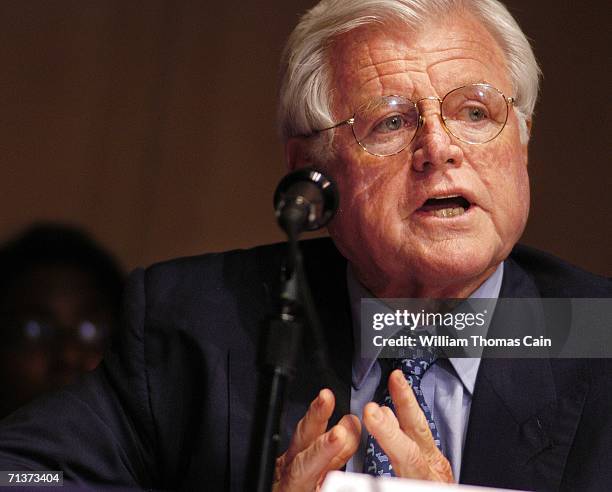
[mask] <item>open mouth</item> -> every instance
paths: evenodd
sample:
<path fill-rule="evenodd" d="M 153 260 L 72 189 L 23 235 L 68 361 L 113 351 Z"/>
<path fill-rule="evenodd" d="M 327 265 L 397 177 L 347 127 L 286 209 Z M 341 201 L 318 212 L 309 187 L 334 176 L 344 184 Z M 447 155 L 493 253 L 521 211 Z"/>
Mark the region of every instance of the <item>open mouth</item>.
<path fill-rule="evenodd" d="M 471 203 L 461 195 L 454 195 L 452 196 L 440 197 L 427 199 L 424 203 L 418 210 L 422 212 L 428 213 L 440 218 L 449 218 L 462 215 L 471 207 Z"/>

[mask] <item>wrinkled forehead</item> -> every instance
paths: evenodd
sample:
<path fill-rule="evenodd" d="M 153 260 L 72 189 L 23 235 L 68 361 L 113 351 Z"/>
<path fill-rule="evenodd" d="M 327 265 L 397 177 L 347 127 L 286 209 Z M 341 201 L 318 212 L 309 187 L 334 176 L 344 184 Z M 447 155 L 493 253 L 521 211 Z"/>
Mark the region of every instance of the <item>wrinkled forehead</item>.
<path fill-rule="evenodd" d="M 478 20 L 468 13 L 431 20 L 417 29 L 413 29 L 396 21 L 385 21 L 363 25 L 339 36 L 330 43 L 328 51 L 334 113 L 342 117 L 348 108 L 356 108 L 366 103 L 371 97 L 394 94 L 404 95 L 413 99 L 430 96 L 442 97 L 452 89 L 469 83 L 480 82 L 490 83 L 508 95 L 512 95 L 512 85 L 504 54 L 496 40 Z"/>

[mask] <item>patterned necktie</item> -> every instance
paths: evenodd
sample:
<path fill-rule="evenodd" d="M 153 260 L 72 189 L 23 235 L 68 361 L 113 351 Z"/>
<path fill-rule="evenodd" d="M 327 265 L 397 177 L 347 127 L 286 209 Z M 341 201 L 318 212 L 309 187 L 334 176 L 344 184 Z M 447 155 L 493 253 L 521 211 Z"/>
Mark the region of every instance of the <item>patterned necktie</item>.
<path fill-rule="evenodd" d="M 438 448 L 440 448 L 440 441 L 437 429 L 429 409 L 426 403 L 420 386 L 422 377 L 435 361 L 437 357 L 431 349 L 427 348 L 417 348 L 410 358 L 398 359 L 393 360 L 392 369 L 400 368 L 413 390 L 417 400 L 428 422 L 435 442 Z M 376 476 L 395 476 L 392 466 L 388 458 L 373 436 L 370 434 L 367 441 L 366 454 L 364 462 L 364 473 Z M 387 390 L 382 404 L 388 406 L 395 414 L 395 409 L 391 398 Z"/>

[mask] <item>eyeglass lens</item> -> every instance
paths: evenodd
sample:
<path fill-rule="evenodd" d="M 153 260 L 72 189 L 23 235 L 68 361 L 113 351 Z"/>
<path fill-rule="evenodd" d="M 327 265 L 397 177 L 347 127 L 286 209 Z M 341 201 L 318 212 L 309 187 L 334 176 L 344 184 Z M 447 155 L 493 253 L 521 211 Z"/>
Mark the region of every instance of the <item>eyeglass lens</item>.
<path fill-rule="evenodd" d="M 496 137 L 504 127 L 508 114 L 508 106 L 503 94 L 493 87 L 485 84 L 473 84 L 453 90 L 443 98 L 440 109 L 443 121 L 448 131 L 458 139 L 468 143 L 484 143 Z M 354 118 L 353 131 L 356 139 L 365 150 L 375 155 L 383 156 L 395 154 L 408 146 L 416 134 L 419 124 L 419 112 L 416 104 L 409 99 L 399 96 L 387 96 L 371 102 L 357 111 Z"/>

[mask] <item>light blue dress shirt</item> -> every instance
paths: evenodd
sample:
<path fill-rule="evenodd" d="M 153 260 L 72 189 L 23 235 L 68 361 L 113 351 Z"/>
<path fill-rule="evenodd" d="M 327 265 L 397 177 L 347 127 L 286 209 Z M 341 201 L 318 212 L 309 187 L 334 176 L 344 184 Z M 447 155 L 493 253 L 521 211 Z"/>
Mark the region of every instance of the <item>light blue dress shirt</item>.
<path fill-rule="evenodd" d="M 480 362 L 480 358 L 450 358 L 438 360 L 424 375 L 421 384 L 425 400 L 431 412 L 439 433 L 442 452 L 450 462 L 455 480 L 459 480 L 463 448 L 476 377 Z M 356 355 L 352 363 L 351 413 L 362 419 L 363 407 L 372 400 L 381 378 L 381 368 L 376 358 L 362 358 Z M 375 297 L 358 282 L 349 267 L 347 271 L 347 281 L 353 324 L 354 354 L 359 354 L 361 299 Z M 503 262 L 494 272 L 469 298 L 498 299 L 503 276 Z M 347 464 L 346 471 L 362 473 L 367 439 L 367 430 L 362 426 L 361 446 Z M 381 313 L 389 309 L 381 301 Z"/>

